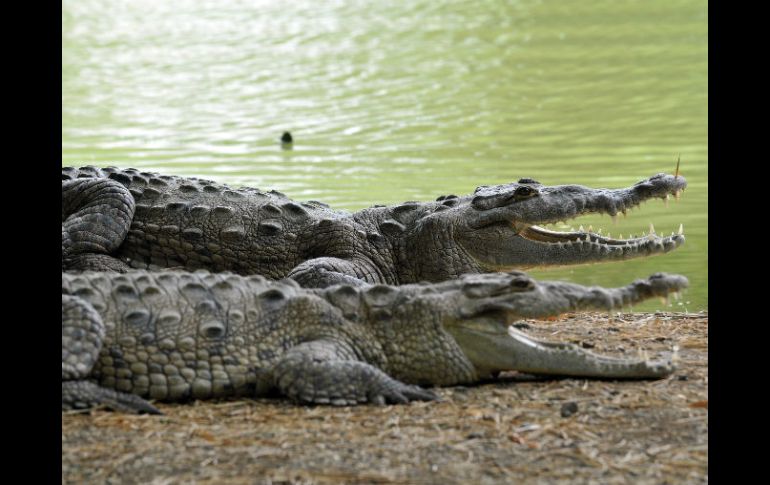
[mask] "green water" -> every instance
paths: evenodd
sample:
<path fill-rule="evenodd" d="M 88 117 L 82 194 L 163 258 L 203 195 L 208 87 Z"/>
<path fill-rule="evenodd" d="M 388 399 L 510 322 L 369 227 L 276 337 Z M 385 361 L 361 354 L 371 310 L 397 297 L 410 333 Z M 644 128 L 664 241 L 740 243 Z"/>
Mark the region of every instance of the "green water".
<path fill-rule="evenodd" d="M 659 172 L 673 172 L 678 155 L 689 186 L 679 203 L 647 203 L 614 226 L 607 217 L 587 217 L 575 222 L 626 236 L 648 230 L 650 222 L 665 235 L 684 224 L 687 243 L 673 253 L 643 260 L 534 271 L 536 277 L 612 286 L 662 270 L 688 275 L 692 288 L 673 307 L 654 300 L 633 310 L 669 309 L 694 311 L 707 309 L 708 12 L 706 1 L 425 1 L 400 2 L 366 1 L 149 1 L 63 0 L 62 165 L 119 165 L 279 190 L 298 200 L 317 199 L 351 211 L 379 203 L 432 199 L 446 193 L 468 194 L 476 187 L 532 177 L 547 185 L 575 183 L 598 187 L 622 187 Z M 288 129 L 296 138 L 293 151 L 282 150 L 277 138 Z"/>

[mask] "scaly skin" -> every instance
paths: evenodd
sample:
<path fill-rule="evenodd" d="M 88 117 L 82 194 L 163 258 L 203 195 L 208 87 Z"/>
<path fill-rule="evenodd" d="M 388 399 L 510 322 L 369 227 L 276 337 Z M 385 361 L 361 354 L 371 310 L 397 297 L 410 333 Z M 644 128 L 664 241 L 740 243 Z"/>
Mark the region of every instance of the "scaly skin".
<path fill-rule="evenodd" d="M 124 274 L 92 272 L 62 275 L 62 409 L 87 408 L 100 404 L 119 410 L 158 413 L 145 399 L 178 401 L 239 395 L 260 396 L 275 390 L 299 402 L 340 405 L 397 403 L 437 399 L 435 394 L 419 385 L 446 386 L 476 382 L 510 369 L 531 373 L 606 378 L 661 378 L 675 370 L 671 362 L 605 358 L 572 345 L 534 340 L 508 326 L 516 319 L 547 316 L 583 309 L 609 310 L 686 288 L 687 280 L 682 276 L 658 274 L 618 289 L 606 289 L 559 282 L 537 282 L 520 272 L 468 275 L 452 281 L 397 286 L 381 285 L 338 285 L 323 289 L 304 289 L 291 279 L 275 282 L 259 276 L 246 277 L 230 274 L 137 271 Z"/>
<path fill-rule="evenodd" d="M 677 194 L 687 186 L 683 177 L 659 174 L 623 190 L 595 189 L 572 185 L 548 187 L 529 179 L 506 185 L 480 187 L 469 197 L 442 196 L 433 202 L 409 202 L 394 206 L 376 206 L 352 213 L 333 210 L 318 202 L 296 203 L 276 191 L 266 192 L 249 188 L 235 189 L 209 181 L 113 168 L 62 168 L 62 257 L 64 270 L 109 270 L 182 268 L 264 275 L 273 279 L 291 277 L 305 287 L 323 287 L 340 283 L 352 284 L 373 283 L 400 284 L 453 279 L 465 274 L 544 266 L 612 261 L 669 252 L 685 242 L 682 233 L 668 237 L 648 236 L 621 241 L 586 232 L 557 233 L 536 226 L 594 213 L 618 214 L 644 201 Z"/>

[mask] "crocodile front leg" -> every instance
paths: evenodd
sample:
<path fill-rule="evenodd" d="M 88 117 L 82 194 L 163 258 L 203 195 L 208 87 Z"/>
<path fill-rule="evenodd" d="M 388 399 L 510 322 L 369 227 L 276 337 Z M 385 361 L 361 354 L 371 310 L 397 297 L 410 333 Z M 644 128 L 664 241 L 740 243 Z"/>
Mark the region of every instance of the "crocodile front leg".
<path fill-rule="evenodd" d="M 110 179 L 75 179 L 62 182 L 62 270 L 91 270 L 124 272 L 129 269 L 128 265 L 109 255 L 121 245 L 128 233 L 135 212 L 135 201 L 128 189 L 118 182 Z"/>
<path fill-rule="evenodd" d="M 385 279 L 375 266 L 360 260 L 352 261 L 334 257 L 319 257 L 304 262 L 295 267 L 287 276 L 298 282 L 303 288 L 324 288 L 339 284 L 344 284 L 361 287 L 369 283 L 386 283 Z"/>
<path fill-rule="evenodd" d="M 368 402 L 377 404 L 394 403 L 406 403 L 417 400 L 435 400 L 439 397 L 432 392 L 413 385 L 405 384 L 392 378 L 374 366 L 356 359 L 353 352 L 340 343 L 327 340 L 315 340 L 295 346 L 275 365 L 273 372 L 275 383 L 282 393 L 295 400 L 318 404 L 351 405 Z"/>
<path fill-rule="evenodd" d="M 159 410 L 138 396 L 102 387 L 96 383 L 87 379 L 99 355 L 105 333 L 105 327 L 99 314 L 89 303 L 82 299 L 71 295 L 62 295 L 62 410 L 79 409 L 87 409 L 101 405 L 120 411 L 138 413 L 161 414 Z"/>

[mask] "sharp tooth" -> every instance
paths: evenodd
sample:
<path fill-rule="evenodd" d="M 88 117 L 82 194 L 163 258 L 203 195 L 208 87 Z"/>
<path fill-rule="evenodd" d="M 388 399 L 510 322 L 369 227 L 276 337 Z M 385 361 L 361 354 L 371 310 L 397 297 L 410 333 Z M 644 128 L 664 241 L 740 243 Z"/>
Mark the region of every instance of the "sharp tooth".
<path fill-rule="evenodd" d="M 682 190 L 677 190 L 676 192 L 675 190 L 674 197 L 677 202 L 678 202 L 680 197 L 681 191 Z"/>
<path fill-rule="evenodd" d="M 611 234 L 609 231 L 606 236 L 608 239 L 611 239 Z"/>
<path fill-rule="evenodd" d="M 588 234 L 586 234 L 583 240 L 586 242 L 590 242 L 590 238 Z"/>
<path fill-rule="evenodd" d="M 592 225 L 589 225 L 588 230 L 589 234 L 591 232 L 593 232 L 593 230 Z"/>
<path fill-rule="evenodd" d="M 619 239 L 622 240 L 624 239 L 622 233 L 619 235 Z"/>
<path fill-rule="evenodd" d="M 678 234 L 681 235 L 683 234 L 683 224 L 680 223 L 679 229 L 678 230 Z"/>
<path fill-rule="evenodd" d="M 570 226 L 570 232 L 575 232 L 575 230 L 573 226 Z"/>
<path fill-rule="evenodd" d="M 597 234 L 601 234 L 602 232 L 602 228 L 599 228 L 597 232 Z"/>
<path fill-rule="evenodd" d="M 581 232 L 585 232 L 583 225 L 580 225 L 579 227 L 579 231 Z"/>
<path fill-rule="evenodd" d="M 654 235 L 655 233 L 654 227 L 652 223 L 650 223 L 649 229 L 649 233 L 650 235 Z"/>
<path fill-rule="evenodd" d="M 612 215 L 610 216 L 613 224 L 616 225 L 617 225 L 618 219 L 617 215 Z"/>
<path fill-rule="evenodd" d="M 664 203 L 665 207 L 669 208 L 669 196 L 667 193 L 664 199 Z"/>

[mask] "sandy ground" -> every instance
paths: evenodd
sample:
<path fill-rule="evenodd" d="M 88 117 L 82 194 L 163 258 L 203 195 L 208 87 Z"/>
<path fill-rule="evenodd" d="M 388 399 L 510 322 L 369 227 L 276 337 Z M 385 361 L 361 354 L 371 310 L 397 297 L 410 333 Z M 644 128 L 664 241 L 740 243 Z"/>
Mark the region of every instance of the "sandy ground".
<path fill-rule="evenodd" d="M 679 370 L 667 379 L 655 381 L 595 381 L 576 379 L 539 379 L 514 373 L 502 375 L 499 381 L 474 386 L 437 389 L 444 401 L 397 406 L 323 407 L 298 406 L 281 399 L 239 400 L 158 406 L 165 416 L 135 416 L 97 410 L 88 414 L 62 413 L 62 483 L 245 484 L 379 483 L 608 483 L 699 483 L 708 481 L 708 314 L 618 314 L 610 321 L 606 314 L 566 315 L 551 321 L 526 321 L 524 331 L 538 337 L 575 342 L 602 354 L 634 356 L 643 351 L 652 356 L 679 346 Z"/>

